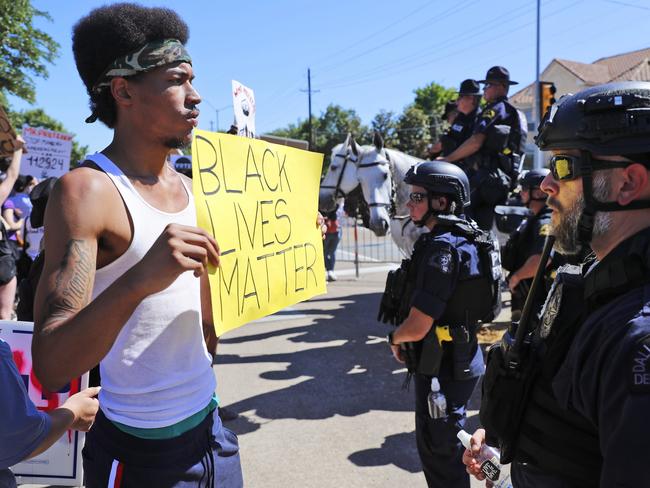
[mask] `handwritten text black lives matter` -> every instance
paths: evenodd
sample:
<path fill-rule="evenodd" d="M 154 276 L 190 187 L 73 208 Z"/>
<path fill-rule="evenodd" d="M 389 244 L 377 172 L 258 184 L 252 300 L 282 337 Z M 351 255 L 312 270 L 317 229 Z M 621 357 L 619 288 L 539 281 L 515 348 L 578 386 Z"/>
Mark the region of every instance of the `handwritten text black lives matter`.
<path fill-rule="evenodd" d="M 237 316 L 241 316 L 246 308 L 252 306 L 258 309 L 271 302 L 276 293 L 282 293 L 286 296 L 293 295 L 317 286 L 319 280 L 314 269 L 317 257 L 316 245 L 307 241 L 297 242 L 291 237 L 296 217 L 285 198 L 298 184 L 291 176 L 286 154 L 267 147 L 261 149 L 249 144 L 245 154 L 232 161 L 224 161 L 221 140 L 214 143 L 206 138 L 197 135 L 195 139 L 200 189 L 204 198 L 212 232 L 217 237 L 221 252 L 221 264 L 217 271 L 220 317 L 223 321 L 225 307 L 236 305 Z M 223 192 L 239 196 L 233 199 L 231 208 L 219 207 L 217 216 L 208 201 Z M 280 277 L 270 277 L 269 266 L 273 267 L 274 260 L 284 272 Z M 247 193 L 254 189 L 257 196 L 264 195 L 264 199 L 246 197 Z M 248 255 L 241 255 L 241 251 L 247 251 Z"/>

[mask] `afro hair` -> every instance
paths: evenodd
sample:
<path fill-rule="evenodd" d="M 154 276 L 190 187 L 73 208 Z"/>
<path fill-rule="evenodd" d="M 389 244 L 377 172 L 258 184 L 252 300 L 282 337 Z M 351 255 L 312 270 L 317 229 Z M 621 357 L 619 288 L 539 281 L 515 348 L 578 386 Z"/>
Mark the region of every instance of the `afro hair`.
<path fill-rule="evenodd" d="M 117 115 L 114 101 L 109 89 L 103 89 L 96 93 L 91 89 L 105 70 L 115 59 L 133 52 L 152 40 L 175 39 L 186 45 L 189 35 L 189 28 L 176 12 L 165 8 L 150 8 L 130 3 L 120 3 L 94 9 L 77 23 L 73 29 L 73 51 L 78 72 L 90 96 L 90 109 L 110 128 L 114 127 Z"/>

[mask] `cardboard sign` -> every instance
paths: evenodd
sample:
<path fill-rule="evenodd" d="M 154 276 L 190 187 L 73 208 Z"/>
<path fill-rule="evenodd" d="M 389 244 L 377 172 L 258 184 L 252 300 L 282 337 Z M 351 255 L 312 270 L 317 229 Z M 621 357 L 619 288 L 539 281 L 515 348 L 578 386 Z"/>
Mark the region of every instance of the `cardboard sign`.
<path fill-rule="evenodd" d="M 81 486 L 83 482 L 82 463 L 81 452 L 86 434 L 75 431 L 68 431 L 53 445 L 42 454 L 11 467 L 19 485 L 28 483 L 43 484 L 51 484 L 63 486 Z M 33 322 L 0 321 L 0 337 L 11 346 L 14 359 L 19 372 L 24 379 L 29 396 L 39 410 L 45 411 L 52 410 L 62 405 L 69 396 L 88 387 L 88 373 L 74 380 L 60 391 L 56 393 L 45 392 L 32 371 L 31 345 L 33 330 Z"/>
<path fill-rule="evenodd" d="M 0 157 L 11 157 L 17 148 L 18 143 L 16 139 L 16 133 L 12 127 L 7 115 L 1 105 L 0 108 Z"/>
<path fill-rule="evenodd" d="M 23 126 L 22 136 L 29 153 L 22 155 L 20 173 L 34 176 L 41 180 L 50 177 L 59 177 L 69 171 L 72 146 L 72 135 L 61 133 L 42 128 L 34 128 L 27 126 Z"/>
<path fill-rule="evenodd" d="M 256 110 L 255 99 L 253 90 L 235 80 L 232 80 L 233 108 L 239 136 L 254 138 L 256 137 L 255 120 Z"/>
<path fill-rule="evenodd" d="M 199 225 L 215 236 L 221 251 L 221 265 L 209 274 L 214 319 L 217 335 L 326 291 L 321 231 L 316 226 L 319 185 L 323 155 L 253 139 L 196 130 L 192 146 L 193 188 Z"/>

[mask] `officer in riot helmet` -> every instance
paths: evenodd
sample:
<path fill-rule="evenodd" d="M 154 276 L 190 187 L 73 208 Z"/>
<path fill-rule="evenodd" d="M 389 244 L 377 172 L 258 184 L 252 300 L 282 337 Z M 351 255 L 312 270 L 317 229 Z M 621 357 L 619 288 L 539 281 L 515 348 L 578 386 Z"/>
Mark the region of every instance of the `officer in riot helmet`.
<path fill-rule="evenodd" d="M 442 136 L 439 143 L 434 146 L 434 150 L 439 151 L 442 157 L 451 153 L 460 146 L 472 135 L 479 110 L 479 104 L 481 96 L 479 83 L 475 80 L 471 79 L 466 79 L 461 84 L 458 93 L 458 97 L 455 103 L 457 114 L 449 123 L 449 128 Z M 457 163 L 468 173 L 469 168 L 460 161 Z"/>
<path fill-rule="evenodd" d="M 491 230 L 494 218 L 494 207 L 505 202 L 509 191 L 514 186 L 521 166 L 527 134 L 527 123 L 524 115 L 508 102 L 507 96 L 510 86 L 518 83 L 510 80 L 509 70 L 500 66 L 494 66 L 488 70 L 485 79 L 478 82 L 484 84 L 483 97 L 487 104 L 478 116 L 472 135 L 458 148 L 443 158 L 448 161 L 453 162 L 463 161 L 474 170 L 470 181 L 472 189 L 472 205 L 468 212 L 483 230 Z"/>
<path fill-rule="evenodd" d="M 531 213 L 510 236 L 501 253 L 503 267 L 510 272 L 507 278 L 511 296 L 512 321 L 519 320 L 522 308 L 541 258 L 542 251 L 546 237 L 549 233 L 551 221 L 551 210 L 546 204 L 547 195 L 540 188 L 542 182 L 550 171 L 545 168 L 528 170 L 519 180 L 521 200 L 523 204 Z"/>
<path fill-rule="evenodd" d="M 540 186 L 548 195 L 548 204 L 552 209 L 552 232 L 556 237 L 555 248 L 565 253 L 577 252 L 581 243 L 590 245 L 596 259 L 581 266 L 560 268 L 541 314 L 540 324 L 520 343 L 529 345 L 520 356 L 523 374 L 516 378 L 502 366 L 512 364 L 503 346 L 491 350 L 484 385 L 480 417 L 488 435 L 488 443 L 498 443 L 507 459 L 513 461 L 511 470 L 514 488 L 531 486 L 650 487 L 650 471 L 647 441 L 650 436 L 650 278 L 650 82 L 620 82 L 592 87 L 562 98 L 545 114 L 536 141 L 541 150 L 551 151 L 550 172 Z M 473 449 L 463 457 L 469 471 L 481 478 L 474 456 L 487 433 L 479 429 L 473 436 Z M 507 392 L 519 389 L 525 383 L 528 394 L 509 399 Z M 499 415 L 504 409 L 522 413 L 503 420 Z"/>
<path fill-rule="evenodd" d="M 414 247 L 412 258 L 403 262 L 400 269 L 389 274 L 380 312 L 380 319 L 398 325 L 388 338 L 394 357 L 400 362 L 404 362 L 415 381 L 416 441 L 428 487 L 469 487 L 469 478 L 461 461 L 463 450 L 455 435 L 464 424 L 467 403 L 484 368 L 482 353 L 477 343 L 476 333 L 480 321 L 491 320 L 499 307 L 500 265 L 498 255 L 498 245 L 493 236 L 482 231 L 473 222 L 465 220 L 464 210 L 470 202 L 468 178 L 458 166 L 443 161 L 417 163 L 406 173 L 405 182 L 412 186 L 408 205 L 410 216 L 417 225 L 427 227 L 430 232 L 421 235 Z M 428 399 L 435 376 L 446 399 L 446 409 L 436 416 L 429 411 Z"/>

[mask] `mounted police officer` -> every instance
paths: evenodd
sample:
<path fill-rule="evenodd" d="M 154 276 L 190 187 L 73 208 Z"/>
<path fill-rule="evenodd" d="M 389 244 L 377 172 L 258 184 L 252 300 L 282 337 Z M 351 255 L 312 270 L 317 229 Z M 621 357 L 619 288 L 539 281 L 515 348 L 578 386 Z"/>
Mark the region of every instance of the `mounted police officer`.
<path fill-rule="evenodd" d="M 459 113 L 456 101 L 448 101 L 445 105 L 443 113 L 441 119 L 447 123 L 450 128 L 452 126 Z M 429 144 L 427 147 L 427 157 L 430 159 L 434 159 L 442 154 L 443 142 L 445 135 L 444 133 L 438 142 L 434 144 Z"/>
<path fill-rule="evenodd" d="M 580 267 L 561 268 L 542 311 L 541 324 L 528 335 L 529 351 L 523 361 L 528 394 L 509 399 L 506 392 L 517 388 L 517 379 L 507 374 L 507 368 L 496 368 L 502 358 L 499 347 L 490 352 L 480 416 L 489 436 L 498 441 L 507 458 L 514 461 L 511 469 L 514 487 L 551 486 L 650 487 L 650 469 L 647 442 L 650 437 L 650 267 L 650 82 L 621 82 L 593 87 L 560 99 L 545 116 L 535 140 L 542 150 L 552 151 L 551 174 L 544 179 L 541 187 L 549 196 L 548 203 L 552 210 L 552 232 L 556 237 L 555 248 L 564 253 L 576 252 L 580 243 L 590 244 L 597 259 Z M 499 412 L 515 402 L 521 418 L 500 419 Z M 469 450 L 463 458 L 472 474 L 480 472 Z M 477 450 L 486 433 L 480 430 L 473 435 L 473 449 Z M 511 363 L 506 352 L 506 366 Z"/>
<path fill-rule="evenodd" d="M 518 320 L 527 294 L 540 261 L 543 247 L 546 237 L 549 233 L 551 224 L 551 210 L 546 204 L 547 195 L 540 188 L 542 182 L 550 171 L 545 168 L 528 170 L 519 180 L 521 189 L 520 195 L 523 203 L 531 213 L 510 236 L 501 253 L 503 267 L 510 272 L 507 280 L 512 296 L 512 320 Z"/>
<path fill-rule="evenodd" d="M 458 95 L 457 101 L 455 102 L 457 113 L 455 117 L 450 123 L 449 129 L 443 135 L 439 143 L 433 148 L 439 150 L 442 157 L 446 155 L 450 154 L 463 144 L 473 133 L 474 128 L 479 110 L 479 104 L 481 97 L 480 88 L 478 82 L 472 79 L 466 79 L 461 83 Z M 461 162 L 457 162 L 467 173 L 468 167 Z"/>
<path fill-rule="evenodd" d="M 499 289 L 501 273 L 497 243 L 491 234 L 482 231 L 472 222 L 464 219 L 464 208 L 470 203 L 468 178 L 459 167 L 447 161 L 420 162 L 407 171 L 405 182 L 412 186 L 408 206 L 411 218 L 418 226 L 426 226 L 431 232 L 422 235 L 416 242 L 411 260 L 405 260 L 400 269 L 389 274 L 380 312 L 380 319 L 398 325 L 388 338 L 394 357 L 400 362 L 405 362 L 415 381 L 417 445 L 428 487 L 469 487 L 469 479 L 461 461 L 463 450 L 455 435 L 464 423 L 467 403 L 484 368 L 482 353 L 477 343 L 476 333 L 479 321 L 492 319 L 500 306 Z M 433 377 L 437 377 L 446 401 L 446 411 L 437 417 L 430 413 L 427 403 Z"/>
<path fill-rule="evenodd" d="M 524 115 L 508 102 L 507 95 L 510 86 L 518 83 L 510 80 L 509 70 L 500 66 L 489 68 L 485 80 L 478 81 L 485 84 L 483 95 L 487 103 L 477 120 L 472 135 L 456 150 L 444 157 L 446 161 L 454 162 L 463 161 L 474 168 L 475 172 L 470 181 L 472 189 L 472 205 L 469 213 L 483 230 L 491 230 L 494 217 L 494 206 L 502 203 L 506 200 L 508 192 L 516 180 L 521 165 L 527 134 L 527 124 Z"/>

